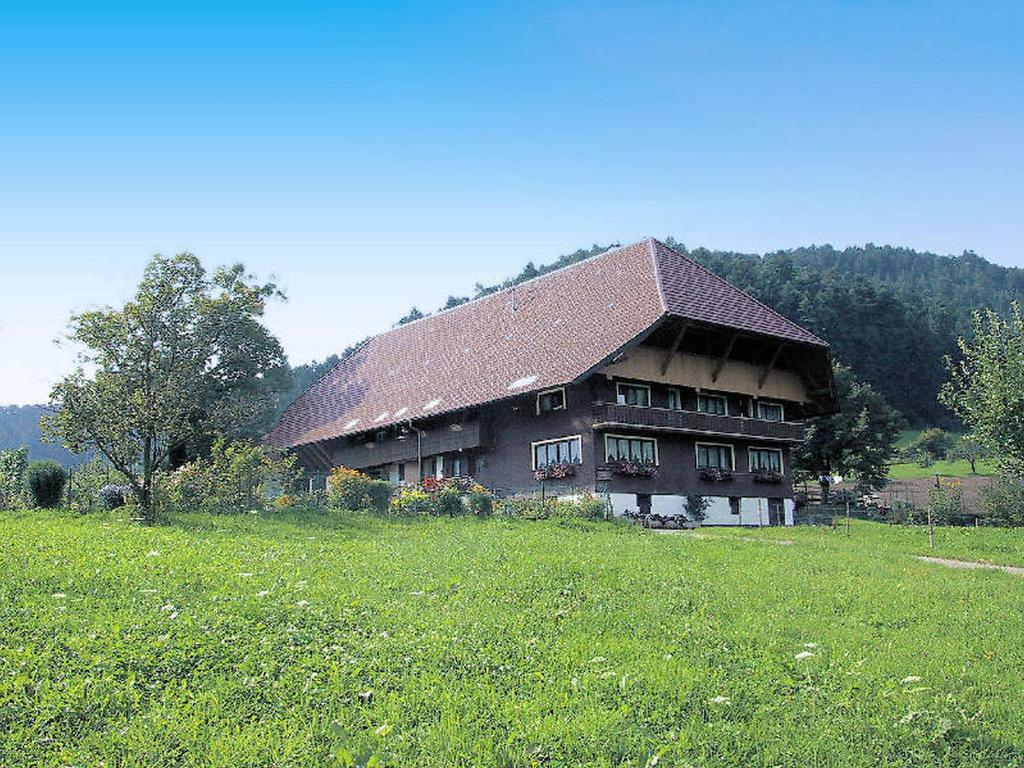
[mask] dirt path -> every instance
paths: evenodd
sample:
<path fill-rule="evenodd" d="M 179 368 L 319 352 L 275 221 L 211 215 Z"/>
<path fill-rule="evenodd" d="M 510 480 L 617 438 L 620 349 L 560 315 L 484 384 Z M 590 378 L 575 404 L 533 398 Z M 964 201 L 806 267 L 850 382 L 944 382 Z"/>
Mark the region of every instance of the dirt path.
<path fill-rule="evenodd" d="M 1024 577 L 1024 567 L 999 565 L 988 563 L 972 561 L 965 561 L 953 559 L 924 556 L 916 556 L 917 559 L 927 562 L 934 563 L 954 568 L 1000 570 L 1017 576 Z"/>

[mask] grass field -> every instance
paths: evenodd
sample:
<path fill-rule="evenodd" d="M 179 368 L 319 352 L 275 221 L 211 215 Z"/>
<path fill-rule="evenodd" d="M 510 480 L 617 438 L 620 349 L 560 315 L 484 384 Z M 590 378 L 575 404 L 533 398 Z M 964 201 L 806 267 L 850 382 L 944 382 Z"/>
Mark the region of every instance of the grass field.
<path fill-rule="evenodd" d="M 898 463 L 890 466 L 889 477 L 896 480 L 919 478 L 931 478 L 937 474 L 943 477 L 966 477 L 972 475 L 970 466 L 967 461 L 948 461 L 942 460 L 924 467 L 917 463 Z M 995 462 L 986 460 L 979 460 L 976 464 L 977 476 L 994 476 L 997 472 Z"/>
<path fill-rule="evenodd" d="M 970 464 L 966 461 L 950 461 L 940 460 L 926 467 L 921 466 L 915 462 L 891 464 L 889 472 L 889 477 L 895 480 L 933 477 L 937 474 L 943 477 L 963 477 L 972 476 Z M 976 464 L 977 476 L 993 476 L 997 474 L 997 468 L 995 462 L 990 460 L 979 460 Z M 900 451 L 906 449 L 922 430 L 903 430 L 895 446 Z"/>
<path fill-rule="evenodd" d="M 312 517 L 186 517 L 149 529 L 101 516 L 67 517 L 53 513 L 0 513 L 0 761 L 2 766 L 319 766 L 378 763 L 391 766 L 821 766 L 1024 765 L 1024 580 L 1002 572 L 951 570 L 912 558 L 928 552 L 926 532 L 855 522 L 849 539 L 841 529 L 710 530 L 693 534 L 660 534 L 615 524 L 462 519 L 389 522 L 358 514 Z M 1020 531 L 938 530 L 936 554 L 1024 565 L 1024 536 Z"/>

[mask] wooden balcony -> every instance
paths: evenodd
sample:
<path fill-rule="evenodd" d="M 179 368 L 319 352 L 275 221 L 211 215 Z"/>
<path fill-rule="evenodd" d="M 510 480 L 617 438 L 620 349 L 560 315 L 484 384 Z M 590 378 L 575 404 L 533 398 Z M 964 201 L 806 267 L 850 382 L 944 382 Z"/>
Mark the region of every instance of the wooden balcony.
<path fill-rule="evenodd" d="M 632 430 L 662 431 L 736 438 L 754 438 L 760 440 L 787 442 L 798 442 L 803 439 L 804 427 L 802 423 L 763 420 L 736 416 L 723 416 L 691 411 L 685 411 L 607 403 L 599 403 L 592 406 L 593 423 L 594 429 L 628 428 Z"/>
<path fill-rule="evenodd" d="M 404 461 L 415 461 L 417 457 L 417 434 L 412 430 L 402 441 L 391 437 L 378 442 L 371 438 L 363 443 L 351 443 L 335 448 L 332 453 L 332 460 L 335 466 L 341 465 L 357 469 Z M 461 429 L 453 430 L 447 425 L 424 431 L 421 437 L 420 451 L 423 457 L 483 446 L 486 429 L 482 428 L 479 419 L 459 425 Z"/>

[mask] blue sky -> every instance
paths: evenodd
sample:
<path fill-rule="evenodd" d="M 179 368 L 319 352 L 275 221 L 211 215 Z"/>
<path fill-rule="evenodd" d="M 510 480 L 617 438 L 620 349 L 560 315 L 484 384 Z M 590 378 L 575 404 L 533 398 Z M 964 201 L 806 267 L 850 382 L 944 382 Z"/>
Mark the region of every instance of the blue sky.
<path fill-rule="evenodd" d="M 433 309 L 451 294 L 515 273 L 528 260 L 543 262 L 584 245 L 672 234 L 688 244 L 756 252 L 813 243 L 893 243 L 950 254 L 970 249 L 1002 264 L 1024 265 L 1024 10 L 1016 3 L 866 2 L 758 3 L 197 3 L 69 4 L 7 1 L 0 5 L 0 300 L 0 403 L 45 401 L 51 382 L 69 368 L 69 352 L 52 346 L 72 310 L 125 300 L 151 253 L 192 250 L 211 265 L 238 260 L 283 284 L 291 300 L 271 311 L 269 322 L 296 363 L 325 355 L 390 324 L 413 304 Z"/>

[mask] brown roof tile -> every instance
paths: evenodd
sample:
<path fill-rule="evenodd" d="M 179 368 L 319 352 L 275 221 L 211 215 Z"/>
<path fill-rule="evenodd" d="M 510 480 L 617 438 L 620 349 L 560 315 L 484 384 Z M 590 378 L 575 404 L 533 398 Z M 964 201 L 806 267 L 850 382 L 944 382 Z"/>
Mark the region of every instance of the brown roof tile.
<path fill-rule="evenodd" d="M 373 429 L 567 383 L 585 374 L 668 315 L 737 328 L 801 342 L 824 346 L 820 340 L 727 283 L 691 259 L 652 239 L 610 251 L 510 288 L 377 335 L 311 387 L 289 407 L 267 439 L 274 445 L 291 447 Z"/>

